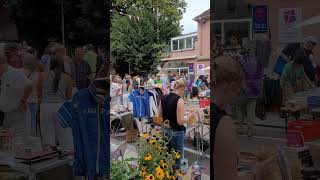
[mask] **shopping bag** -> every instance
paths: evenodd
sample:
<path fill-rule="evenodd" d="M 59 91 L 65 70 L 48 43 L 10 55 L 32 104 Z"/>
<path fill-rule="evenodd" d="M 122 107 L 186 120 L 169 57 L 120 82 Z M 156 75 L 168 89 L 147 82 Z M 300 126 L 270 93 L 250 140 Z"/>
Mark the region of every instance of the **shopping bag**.
<path fill-rule="evenodd" d="M 281 76 L 283 72 L 284 68 L 286 64 L 287 63 L 285 59 L 280 56 L 279 56 L 277 60 L 276 64 L 274 68 L 274 72 Z"/>

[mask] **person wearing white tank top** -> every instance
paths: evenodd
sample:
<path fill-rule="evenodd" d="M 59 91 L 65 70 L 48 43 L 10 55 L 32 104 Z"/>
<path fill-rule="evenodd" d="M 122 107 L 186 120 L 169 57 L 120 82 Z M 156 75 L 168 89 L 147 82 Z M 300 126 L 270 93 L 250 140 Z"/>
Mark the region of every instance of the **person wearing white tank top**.
<path fill-rule="evenodd" d="M 43 144 L 53 146 L 59 145 L 61 147 L 65 149 L 73 150 L 73 145 L 72 132 L 70 128 L 62 128 L 60 124 L 58 123 L 56 114 L 58 110 L 63 104 L 66 101 L 71 99 L 72 93 L 72 81 L 70 76 L 64 73 L 64 69 L 63 60 L 53 58 L 50 62 L 50 71 L 43 73 L 42 95 L 40 109 L 40 124 L 42 132 L 43 138 Z"/>

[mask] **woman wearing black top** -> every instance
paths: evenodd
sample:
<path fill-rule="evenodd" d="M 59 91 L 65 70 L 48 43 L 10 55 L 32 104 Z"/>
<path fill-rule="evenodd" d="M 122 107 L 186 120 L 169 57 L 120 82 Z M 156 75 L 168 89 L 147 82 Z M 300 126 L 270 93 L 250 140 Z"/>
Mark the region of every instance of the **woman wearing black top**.
<path fill-rule="evenodd" d="M 214 97 L 211 104 L 211 115 L 210 130 L 211 128 L 210 137 L 212 143 L 213 141 L 213 148 L 211 145 L 211 159 L 213 159 L 212 167 L 211 172 L 214 172 L 212 176 L 215 180 L 237 180 L 237 150 L 236 129 L 232 119 L 224 110 L 222 106 L 234 103 L 236 99 L 240 96 L 240 91 L 242 87 L 244 80 L 244 74 L 240 65 L 240 64 L 231 58 L 227 57 L 219 57 L 214 59 L 213 67 L 211 72 L 213 80 L 213 92 Z"/>
<path fill-rule="evenodd" d="M 174 87 L 174 91 L 169 94 L 164 96 L 161 101 L 159 114 L 163 117 L 163 120 L 169 120 L 170 128 L 165 130 L 165 133 L 169 140 L 169 148 L 171 148 L 177 151 L 181 154 L 181 158 L 177 161 L 175 165 L 175 169 L 181 168 L 180 167 L 181 159 L 183 156 L 184 139 L 185 131 L 186 130 L 184 124 L 188 122 L 190 118 L 194 115 L 193 114 L 189 117 L 185 117 L 185 109 L 184 100 L 181 98 L 183 97 L 185 92 L 186 86 L 185 82 L 181 79 L 175 81 Z"/>

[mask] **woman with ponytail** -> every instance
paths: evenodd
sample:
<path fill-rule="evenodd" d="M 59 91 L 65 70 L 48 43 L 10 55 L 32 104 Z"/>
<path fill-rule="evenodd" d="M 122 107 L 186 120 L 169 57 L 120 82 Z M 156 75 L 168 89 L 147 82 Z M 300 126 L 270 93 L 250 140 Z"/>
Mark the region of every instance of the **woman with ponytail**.
<path fill-rule="evenodd" d="M 70 75 L 66 74 L 64 68 L 64 64 L 63 59 L 59 59 L 59 57 L 55 57 L 50 60 L 50 67 L 48 72 L 44 72 L 42 76 L 43 79 L 42 92 L 40 111 L 40 120 L 41 128 L 43 136 L 43 145 L 57 146 L 57 142 L 61 148 L 62 147 L 68 149 L 73 149 L 72 133 L 70 128 L 65 129 L 61 127 L 57 120 L 56 114 L 57 110 L 61 107 L 64 102 L 71 99 L 72 91 L 72 80 Z"/>

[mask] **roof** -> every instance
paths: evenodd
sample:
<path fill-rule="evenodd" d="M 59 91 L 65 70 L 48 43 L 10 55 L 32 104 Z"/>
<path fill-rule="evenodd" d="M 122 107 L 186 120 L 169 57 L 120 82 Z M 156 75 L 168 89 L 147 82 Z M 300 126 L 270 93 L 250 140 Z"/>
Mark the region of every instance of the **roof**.
<path fill-rule="evenodd" d="M 194 18 L 193 20 L 197 21 L 197 22 L 201 20 L 210 19 L 210 9 L 207 10 Z"/>
<path fill-rule="evenodd" d="M 195 55 L 191 56 L 188 56 L 180 57 L 166 58 L 160 60 L 162 61 L 172 61 L 179 60 L 194 59 L 198 57 Z"/>
<path fill-rule="evenodd" d="M 195 36 L 199 35 L 197 33 L 197 31 L 195 32 L 189 33 L 174 37 L 171 38 L 171 40 L 181 39 L 182 38 Z"/>

